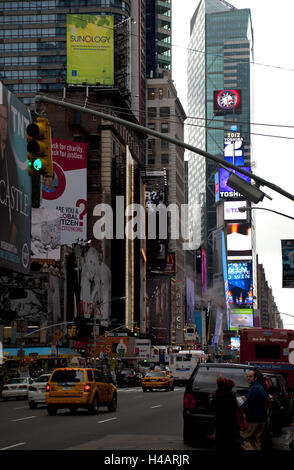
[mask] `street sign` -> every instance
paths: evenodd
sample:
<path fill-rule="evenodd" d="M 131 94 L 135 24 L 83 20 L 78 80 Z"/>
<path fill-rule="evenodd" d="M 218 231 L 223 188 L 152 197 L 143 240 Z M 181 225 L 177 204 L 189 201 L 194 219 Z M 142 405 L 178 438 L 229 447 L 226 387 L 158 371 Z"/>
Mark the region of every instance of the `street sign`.
<path fill-rule="evenodd" d="M 53 336 L 57 341 L 58 341 L 63 338 L 64 334 L 60 329 L 58 329 L 54 331 Z"/>

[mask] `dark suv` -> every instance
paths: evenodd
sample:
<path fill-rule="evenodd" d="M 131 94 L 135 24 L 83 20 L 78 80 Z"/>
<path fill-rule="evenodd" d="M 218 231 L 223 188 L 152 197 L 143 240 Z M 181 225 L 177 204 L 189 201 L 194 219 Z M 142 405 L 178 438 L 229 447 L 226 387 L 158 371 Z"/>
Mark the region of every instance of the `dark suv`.
<path fill-rule="evenodd" d="M 291 423 L 293 414 L 293 401 L 287 390 L 287 384 L 285 378 L 281 374 L 262 372 L 266 382 L 269 394 L 269 399 L 271 403 L 272 407 L 272 429 L 275 435 L 278 435 L 283 425 L 288 425 Z"/>
<path fill-rule="evenodd" d="M 203 442 L 209 442 L 208 437 L 213 434 L 215 423 L 215 414 L 213 406 L 213 396 L 216 390 L 216 379 L 221 375 L 233 381 L 235 385 L 233 389 L 237 396 L 247 396 L 249 386 L 246 375 L 248 370 L 256 370 L 258 375 L 258 380 L 262 385 L 268 395 L 266 384 L 262 374 L 252 366 L 229 363 L 200 363 L 193 372 L 187 384 L 184 396 L 184 404 L 183 417 L 184 421 L 183 434 L 184 443 L 190 445 Z M 268 419 L 270 419 L 270 409 L 268 409 Z"/>

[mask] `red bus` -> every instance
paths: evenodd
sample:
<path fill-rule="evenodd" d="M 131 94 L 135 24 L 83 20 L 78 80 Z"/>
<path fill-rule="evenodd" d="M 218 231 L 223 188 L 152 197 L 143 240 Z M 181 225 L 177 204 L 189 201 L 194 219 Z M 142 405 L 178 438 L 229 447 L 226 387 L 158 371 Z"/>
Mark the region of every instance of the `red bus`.
<path fill-rule="evenodd" d="M 240 330 L 240 364 L 249 363 L 262 371 L 279 373 L 285 376 L 289 390 L 294 391 L 294 330 L 282 329 L 277 329 L 249 328 Z"/>

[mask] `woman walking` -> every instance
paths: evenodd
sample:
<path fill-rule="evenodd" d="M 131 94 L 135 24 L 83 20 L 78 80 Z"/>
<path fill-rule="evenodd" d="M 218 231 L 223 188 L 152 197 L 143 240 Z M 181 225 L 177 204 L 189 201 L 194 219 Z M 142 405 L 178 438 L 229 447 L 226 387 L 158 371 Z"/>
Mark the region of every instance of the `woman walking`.
<path fill-rule="evenodd" d="M 239 431 L 237 419 L 237 411 L 238 407 L 235 395 L 232 390 L 234 386 L 234 382 L 221 376 L 216 380 L 217 388 L 214 396 L 215 414 L 215 436 L 216 450 L 221 451 L 233 451 L 237 450 L 237 446 L 239 435 Z"/>

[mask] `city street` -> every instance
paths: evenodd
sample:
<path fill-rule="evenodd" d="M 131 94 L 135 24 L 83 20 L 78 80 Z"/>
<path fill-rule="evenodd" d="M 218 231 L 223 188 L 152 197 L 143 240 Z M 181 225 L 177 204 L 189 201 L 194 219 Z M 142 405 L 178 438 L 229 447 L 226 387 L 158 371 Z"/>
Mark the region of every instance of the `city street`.
<path fill-rule="evenodd" d="M 145 450 L 171 450 L 190 451 L 196 449 L 184 445 L 182 438 L 182 408 L 184 388 L 176 387 L 174 392 L 156 391 L 143 393 L 140 387 L 118 389 L 118 410 L 114 413 L 109 413 L 106 408 L 100 408 L 98 415 L 90 416 L 87 411 L 80 409 L 75 416 L 67 410 L 59 410 L 56 416 L 48 416 L 45 406 L 34 410 L 30 410 L 25 400 L 0 402 L 0 412 L 1 416 L 0 427 L 0 450 Z M 283 428 L 283 433 L 278 437 L 273 439 L 275 450 L 288 450 L 290 435 L 294 427 Z"/>

